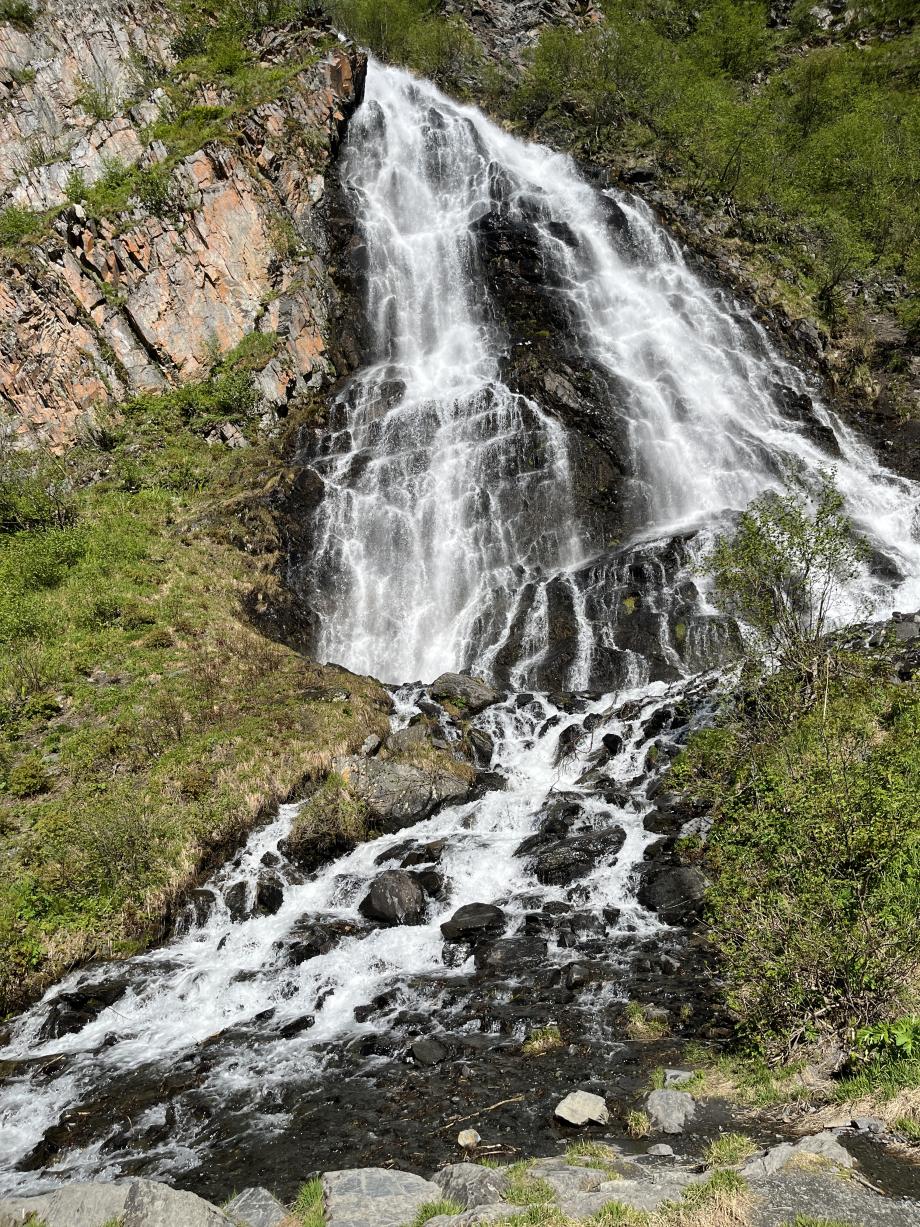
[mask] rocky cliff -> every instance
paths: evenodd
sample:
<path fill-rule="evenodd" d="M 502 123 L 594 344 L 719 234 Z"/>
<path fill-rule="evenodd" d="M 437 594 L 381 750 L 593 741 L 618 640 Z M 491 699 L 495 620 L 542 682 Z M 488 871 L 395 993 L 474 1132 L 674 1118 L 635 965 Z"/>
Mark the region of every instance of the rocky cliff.
<path fill-rule="evenodd" d="M 335 295 L 327 274 L 322 221 L 326 172 L 352 108 L 360 101 L 365 61 L 359 52 L 310 24 L 267 32 L 247 45 L 238 64 L 210 64 L 166 9 L 140 10 L 127 2 L 62 4 L 53 0 L 25 24 L 0 24 L 0 186 L 4 205 L 4 285 L 0 293 L 0 400 L 16 434 L 63 446 L 106 405 L 203 376 L 216 358 L 254 331 L 265 336 L 256 382 L 266 410 L 284 415 L 293 402 L 330 376 L 329 313 Z"/>

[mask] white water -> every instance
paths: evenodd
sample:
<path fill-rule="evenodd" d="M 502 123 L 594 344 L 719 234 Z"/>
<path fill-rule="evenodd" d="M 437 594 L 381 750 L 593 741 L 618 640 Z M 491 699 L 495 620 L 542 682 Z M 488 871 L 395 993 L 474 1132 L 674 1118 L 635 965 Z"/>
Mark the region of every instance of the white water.
<path fill-rule="evenodd" d="M 637 540 L 663 539 L 686 526 L 710 530 L 780 476 L 782 460 L 798 457 L 812 473 L 831 459 L 779 411 L 773 384 L 804 390 L 805 382 L 731 302 L 702 284 L 643 205 L 616 195 L 621 234 L 609 227 L 611 203 L 584 182 L 568 159 L 520 142 L 404 74 L 372 64 L 366 104 L 353 122 L 344 168 L 368 250 L 372 361 L 341 398 L 331 452 L 318 464 L 328 488 L 316 528 L 321 655 L 397 683 L 464 666 L 488 673 L 510 633 L 526 589 L 534 591 L 510 677 L 515 688 L 531 686 L 553 645 L 551 583 L 563 583 L 571 602 L 577 642 L 565 682 L 572 690 L 590 686 L 596 653 L 616 645 L 609 621 L 589 612 L 586 579 L 599 547 L 574 516 L 567 430 L 552 415 L 502 382 L 503 340 L 493 325 L 474 242 L 475 223 L 497 206 L 536 234 L 545 267 L 566 302 L 579 349 L 610 382 L 609 401 L 599 407 L 617 423 L 632 468 L 629 530 Z M 16 1023 L 3 1059 L 66 1056 L 51 1072 L 19 1068 L 0 1088 L 0 1187 L 29 1187 L 73 1175 L 116 1175 L 132 1150 L 146 1152 L 147 1170 L 174 1177 L 207 1156 L 210 1135 L 183 1095 L 154 1097 L 120 1140 L 116 1123 L 100 1125 L 92 1142 L 65 1151 L 42 1176 L 14 1169 L 64 1112 L 95 1101 L 95 1114 L 119 1120 L 130 1093 L 113 1090 L 135 1076 L 153 1087 L 207 1041 L 213 1056 L 194 1095 L 220 1106 L 242 1093 L 247 1109 L 239 1133 L 259 1132 L 261 1145 L 287 1125 L 286 1092 L 329 1074 L 330 1045 L 382 1030 L 381 1019 L 356 1023 L 354 1008 L 395 987 L 398 1009 L 437 1006 L 443 981 L 470 968 L 444 969 L 439 923 L 465 902 L 499 902 L 517 927 L 532 898 L 563 900 L 564 888 L 539 886 L 514 849 L 537 826 L 548 794 L 573 785 L 585 761 L 554 766 L 561 725 L 543 729 L 556 705 L 540 696 L 524 710 L 509 702 L 481 718 L 496 739 L 494 763 L 509 776 L 509 789 L 445 810 L 411 830 L 366 844 L 301 882 L 282 864 L 288 882 L 278 914 L 233 922 L 223 896 L 237 881 L 253 883 L 287 830 L 295 807 L 285 807 L 214 880 L 215 909 L 162 948 L 119 967 L 72 975 Z M 883 471 L 864 446 L 819 405 L 815 413 L 838 439 L 837 479 L 854 519 L 905 578 L 892 589 L 864 580 L 879 610 L 920 605 L 917 488 Z M 357 907 L 387 850 L 410 840 L 417 844 L 445 837 L 445 894 L 419 926 L 375 929 L 360 921 Z M 642 788 L 624 808 L 581 792 L 584 812 L 598 828 L 620 823 L 627 843 L 583 880 L 579 907 L 623 909 L 616 933 L 642 937 L 658 925 L 635 901 L 632 872 L 648 841 Z M 627 784 L 643 766 L 642 719 L 667 696 L 633 651 L 628 675 L 635 690 L 591 702 L 587 710 L 605 714 L 596 732 L 619 731 L 627 744 L 609 767 L 609 779 Z M 131 982 L 124 996 L 77 1033 L 42 1042 L 38 1033 L 56 996 L 79 983 L 123 975 Z M 282 947 L 303 918 L 330 918 L 358 925 L 327 953 L 290 967 Z M 649 590 L 671 583 L 655 561 L 636 555 Z M 146 1145 L 144 1130 L 166 1120 L 167 1104 L 176 1115 L 164 1141 Z M 308 1014 L 314 1026 L 286 1038 L 280 1031 Z M 411 693 L 397 701 L 397 724 L 414 713 Z M 627 719 L 616 712 L 632 697 L 639 706 Z M 571 957 L 550 944 L 548 961 Z M 661 647 L 682 668 L 673 643 Z"/>
<path fill-rule="evenodd" d="M 883 470 L 864 446 L 819 404 L 814 415 L 839 441 L 841 456 L 831 456 L 780 411 L 776 385 L 806 392 L 803 376 L 775 352 L 761 328 L 700 281 L 644 205 L 619 193 L 600 194 L 582 179 L 569 158 L 512 138 L 471 108 L 460 107 L 406 74 L 372 64 L 365 105 L 352 124 L 343 174 L 355 205 L 369 265 L 369 316 L 375 362 L 359 375 L 339 406 L 342 424 L 324 471 L 327 488 L 319 519 L 318 573 L 325 579 L 320 655 L 396 683 L 464 665 L 487 673 L 514 617 L 517 595 L 531 579 L 543 588 L 554 573 L 570 577 L 597 549 L 573 520 L 565 430 L 537 404 L 511 391 L 499 374 L 505 341 L 490 323 L 486 286 L 475 256 L 475 224 L 499 209 L 508 223 L 528 226 L 549 279 L 567 304 L 578 349 L 612 379 L 608 412 L 620 425 L 635 478 L 627 530 L 643 540 L 716 524 L 780 480 L 783 466 L 796 460 L 809 472 L 833 465 L 853 521 L 899 569 L 905 582 L 893 591 L 866 576 L 865 589 L 878 611 L 920 604 L 917 489 Z M 545 590 L 526 629 L 531 665 L 539 660 L 547 645 Z M 582 621 L 572 686 L 589 684 L 593 630 Z"/>

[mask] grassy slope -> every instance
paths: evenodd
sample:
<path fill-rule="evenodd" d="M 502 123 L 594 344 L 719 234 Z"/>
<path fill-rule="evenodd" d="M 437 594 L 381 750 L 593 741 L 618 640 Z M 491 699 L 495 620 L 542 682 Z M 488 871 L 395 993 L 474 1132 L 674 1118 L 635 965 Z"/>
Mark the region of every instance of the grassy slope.
<path fill-rule="evenodd" d="M 14 1007 L 43 982 L 90 955 L 126 952 L 155 936 L 170 902 L 210 860 L 242 835 L 263 812 L 325 771 L 333 754 L 354 751 L 369 733 L 386 731 L 386 695 L 376 683 L 312 663 L 255 633 L 241 612 L 241 600 L 254 586 L 267 587 L 275 543 L 270 519 L 258 501 L 280 466 L 275 446 L 265 441 L 243 452 L 207 447 L 202 436 L 217 399 L 221 418 L 245 417 L 232 409 L 241 389 L 230 362 L 221 376 L 185 392 L 135 402 L 101 449 L 89 443 L 31 476 L 15 458 L 6 458 L 3 505 L 18 508 L 20 524 L 0 535 L 0 831 L 5 873 L 0 884 L 0 1012 Z"/>

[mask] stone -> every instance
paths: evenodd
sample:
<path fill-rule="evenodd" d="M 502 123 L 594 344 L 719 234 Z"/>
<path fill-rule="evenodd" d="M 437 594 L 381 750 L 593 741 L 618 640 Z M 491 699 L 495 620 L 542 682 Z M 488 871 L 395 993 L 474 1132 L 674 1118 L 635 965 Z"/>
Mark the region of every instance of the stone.
<path fill-rule="evenodd" d="M 367 918 L 386 924 L 418 924 L 422 919 L 425 907 L 425 894 L 421 886 L 410 873 L 400 870 L 388 870 L 376 878 L 367 894 L 359 905 L 359 911 Z"/>
<path fill-rule="evenodd" d="M 658 913 L 661 920 L 669 924 L 687 924 L 695 922 L 700 916 L 705 893 L 706 882 L 702 873 L 693 866 L 669 865 L 651 871 L 644 876 L 638 892 L 639 901 L 645 906 Z"/>
<path fill-rule="evenodd" d="M 684 1092 L 669 1090 L 655 1090 L 647 1096 L 645 1107 L 653 1129 L 670 1134 L 683 1134 L 686 1124 L 695 1116 L 695 1103 L 691 1095 Z"/>
<path fill-rule="evenodd" d="M 678 1069 L 664 1069 L 664 1079 L 665 1089 L 671 1089 L 679 1086 L 691 1080 L 694 1076 L 693 1071 L 682 1070 Z"/>
<path fill-rule="evenodd" d="M 0 1227 L 14 1227 L 34 1221 L 40 1222 L 47 1227 L 100 1227 L 123 1214 L 128 1195 L 131 1190 L 131 1182 L 95 1183 L 86 1182 L 63 1186 L 49 1194 L 4 1200 L 0 1199 Z"/>
<path fill-rule="evenodd" d="M 500 1202 L 509 1187 L 510 1182 L 508 1176 L 500 1170 L 487 1168 L 478 1164 L 461 1163 L 450 1165 L 439 1170 L 432 1178 L 442 1191 L 444 1198 L 455 1202 L 468 1209 Z"/>
<path fill-rule="evenodd" d="M 524 963 L 542 961 L 546 953 L 547 943 L 539 939 L 525 936 L 517 936 L 477 947 L 475 953 L 475 963 L 477 970 L 494 973 L 513 973 Z"/>
<path fill-rule="evenodd" d="M 446 1060 L 448 1053 L 447 1048 L 436 1040 L 431 1038 L 422 1038 L 414 1041 L 410 1048 L 411 1054 L 416 1063 L 422 1066 L 430 1066 L 438 1064 Z"/>
<path fill-rule="evenodd" d="M 290 1222 L 289 1212 L 268 1190 L 258 1187 L 246 1189 L 223 1207 L 224 1214 L 240 1227 L 279 1227 Z"/>
<path fill-rule="evenodd" d="M 873 1134 L 880 1134 L 885 1132 L 886 1126 L 885 1122 L 881 1119 L 877 1117 L 857 1117 L 852 1119 L 852 1127 L 860 1132 L 867 1132 Z"/>
<path fill-rule="evenodd" d="M 439 1215 L 425 1221 L 427 1227 L 477 1227 L 498 1222 L 504 1223 L 511 1219 L 522 1218 L 530 1214 L 529 1208 L 500 1203 L 490 1205 L 480 1206 L 457 1215 Z"/>
<path fill-rule="evenodd" d="M 794 1160 L 803 1160 L 807 1162 L 809 1157 L 819 1159 L 846 1169 L 852 1168 L 855 1164 L 853 1157 L 841 1144 L 832 1130 L 826 1130 L 820 1133 L 807 1136 L 794 1143 L 783 1142 L 748 1160 L 740 1169 L 741 1175 L 748 1180 L 763 1180 L 779 1172 Z"/>
<path fill-rule="evenodd" d="M 612 856 L 619 852 L 625 841 L 625 833 L 621 827 L 613 826 L 607 829 L 565 839 L 540 850 L 532 858 L 533 873 L 543 885 L 566 885 L 590 873 L 602 858 Z"/>
<path fill-rule="evenodd" d="M 672 1147 L 663 1143 L 659 1143 L 649 1147 L 646 1153 L 650 1156 L 655 1157 L 673 1157 L 674 1151 Z"/>
<path fill-rule="evenodd" d="M 481 1140 L 481 1137 L 475 1129 L 465 1129 L 458 1134 L 457 1143 L 462 1149 L 471 1150 L 475 1148 Z"/>
<path fill-rule="evenodd" d="M 448 702 L 462 710 L 464 714 L 473 715 L 498 702 L 501 697 L 500 693 L 485 681 L 456 673 L 444 673 L 434 680 L 429 689 L 430 696 L 439 702 Z"/>
<path fill-rule="evenodd" d="M 412 1174 L 382 1168 L 364 1168 L 326 1172 L 322 1177 L 325 1202 L 326 1227 L 401 1227 L 415 1218 L 422 1205 L 438 1201 L 442 1195 L 438 1185 Z"/>
<path fill-rule="evenodd" d="M 333 768 L 346 779 L 352 792 L 366 805 L 371 819 L 387 833 L 399 831 L 429 816 L 445 802 L 459 802 L 467 797 L 472 787 L 471 783 L 446 769 L 422 769 L 407 763 L 384 759 L 378 757 L 347 756 L 334 759 Z"/>
<path fill-rule="evenodd" d="M 123 979 L 114 979 L 110 982 L 94 985 L 90 982 L 78 984 L 74 990 L 60 993 L 52 1002 L 38 1034 L 39 1041 L 46 1042 L 81 1030 L 107 1008 L 119 1000 L 127 990 L 128 982 Z"/>
<path fill-rule="evenodd" d="M 257 882 L 255 900 L 255 911 L 262 915 L 274 915 L 279 911 L 283 903 L 284 897 L 283 885 L 280 879 L 274 874 L 260 874 Z"/>
<path fill-rule="evenodd" d="M 609 1113 L 604 1098 L 592 1093 L 579 1090 L 570 1093 L 555 1107 L 555 1115 L 573 1125 L 580 1126 L 589 1123 L 606 1124 L 609 1119 Z"/>
<path fill-rule="evenodd" d="M 130 1192 L 125 1200 L 122 1227 L 230 1227 L 232 1220 L 215 1207 L 192 1193 L 172 1189 L 167 1185 L 147 1180 L 138 1179 L 131 1182 Z M 78 1227 L 74 1222 L 67 1227 Z"/>
<path fill-rule="evenodd" d="M 472 903 L 459 907 L 449 919 L 441 924 L 441 932 L 447 941 L 473 940 L 485 934 L 492 935 L 499 933 L 504 929 L 506 921 L 502 909 L 494 905 L 482 903 Z"/>

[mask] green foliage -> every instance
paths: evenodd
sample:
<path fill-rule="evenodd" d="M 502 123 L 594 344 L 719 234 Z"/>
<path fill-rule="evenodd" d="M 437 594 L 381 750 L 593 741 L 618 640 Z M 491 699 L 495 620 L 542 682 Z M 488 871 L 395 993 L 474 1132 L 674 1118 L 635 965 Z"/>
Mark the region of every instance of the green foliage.
<path fill-rule="evenodd" d="M 556 1024 L 552 1024 L 537 1029 L 530 1034 L 522 1046 L 522 1051 L 525 1055 L 538 1056 L 557 1049 L 562 1046 L 561 1032 Z"/>
<path fill-rule="evenodd" d="M 10 769 L 7 776 L 7 789 L 13 796 L 21 798 L 36 796 L 47 791 L 52 784 L 40 755 L 34 753 L 28 755 Z"/>
<path fill-rule="evenodd" d="M 442 1199 L 426 1203 L 420 1207 L 411 1223 L 406 1227 L 424 1227 L 431 1219 L 441 1215 L 457 1215 L 463 1212 L 464 1207 L 451 1199 Z"/>
<path fill-rule="evenodd" d="M 17 206 L 9 206 L 0 211 L 0 249 L 14 249 L 22 245 L 39 240 L 45 234 L 45 220 L 43 216 L 28 209 Z"/>
<path fill-rule="evenodd" d="M 536 1206 L 554 1202 L 556 1192 L 548 1182 L 531 1174 L 528 1162 L 520 1162 L 511 1165 L 505 1170 L 510 1182 L 503 1198 L 510 1204 L 518 1206 Z"/>
<path fill-rule="evenodd" d="M 6 22 L 20 29 L 29 30 L 35 25 L 36 13 L 28 0 L 0 0 L 0 22 Z"/>
<path fill-rule="evenodd" d="M 481 52 L 476 41 L 465 24 L 458 18 L 440 16 L 435 0 L 389 0 L 384 5 L 377 0 L 325 0 L 324 7 L 340 28 L 385 60 L 401 64 L 423 75 L 456 88 L 479 69 Z"/>
<path fill-rule="evenodd" d="M 101 75 L 92 80 L 86 80 L 81 78 L 78 82 L 77 104 L 88 114 L 100 121 L 112 119 L 117 112 L 118 100 L 110 83 Z"/>
<path fill-rule="evenodd" d="M 729 1132 L 721 1135 L 710 1143 L 705 1152 L 705 1160 L 710 1167 L 729 1167 L 739 1164 L 756 1152 L 757 1148 L 749 1137 L 743 1134 L 735 1132 Z"/>
<path fill-rule="evenodd" d="M 800 696 L 799 680 L 780 673 L 760 684 L 769 696 L 750 690 L 727 716 L 717 757 L 707 736 L 698 755 L 695 737 L 676 770 L 675 783 L 712 800 L 714 822 L 704 854 L 712 884 L 707 901 L 712 940 L 722 957 L 729 1002 L 748 1041 L 771 1052 L 830 1031 L 844 1041 L 852 1030 L 894 1017 L 909 1002 L 920 961 L 920 684 L 889 682 L 884 669 L 853 659 L 831 680 L 821 705 L 804 711 L 797 697 L 777 703 L 776 695 L 784 684 L 793 696 Z"/>
<path fill-rule="evenodd" d="M 920 1060 L 920 1016 L 910 1015 L 901 1018 L 876 1024 L 860 1029 L 856 1036 L 856 1056 L 862 1060 Z"/>
<path fill-rule="evenodd" d="M 319 1178 L 308 1181 L 300 1189 L 293 1208 L 293 1213 L 302 1227 L 324 1227 L 325 1221 L 322 1182 Z"/>
<path fill-rule="evenodd" d="M 857 577 L 865 549 L 853 534 L 831 474 L 823 471 L 815 490 L 800 471 L 792 470 L 787 476 L 785 493 L 769 491 L 755 500 L 741 516 L 733 536 L 719 540 L 707 563 L 721 609 L 737 618 L 757 636 L 758 646 L 770 663 L 796 673 L 814 687 L 827 652 L 825 638 L 831 609 L 846 587 Z"/>

